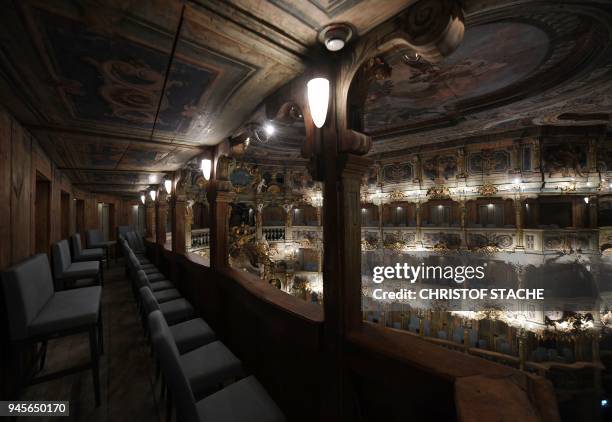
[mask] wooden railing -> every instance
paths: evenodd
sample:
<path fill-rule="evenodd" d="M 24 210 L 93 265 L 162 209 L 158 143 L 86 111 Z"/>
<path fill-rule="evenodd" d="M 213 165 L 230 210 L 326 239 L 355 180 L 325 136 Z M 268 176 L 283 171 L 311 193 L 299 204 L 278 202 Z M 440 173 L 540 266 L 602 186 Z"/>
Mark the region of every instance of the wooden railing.
<path fill-rule="evenodd" d="M 346 334 L 342 354 L 347 420 L 379 421 L 422 420 L 455 420 L 466 421 L 495 420 L 501 408 L 508 420 L 531 420 L 533 416 L 542 421 L 559 421 L 559 416 L 552 384 L 542 377 L 462 352 L 448 349 L 405 332 L 365 322 Z M 330 370 L 331 353 L 325 349 L 323 308 L 287 294 L 245 272 L 229 268 L 216 271 L 205 266 L 202 258 L 194 254 L 179 255 L 148 242 L 151 256 L 202 316 L 213 328 L 223 342 L 242 360 L 248 372 L 255 374 L 291 421 L 308 421 L 327 420 L 325 389 L 337 372 Z"/>

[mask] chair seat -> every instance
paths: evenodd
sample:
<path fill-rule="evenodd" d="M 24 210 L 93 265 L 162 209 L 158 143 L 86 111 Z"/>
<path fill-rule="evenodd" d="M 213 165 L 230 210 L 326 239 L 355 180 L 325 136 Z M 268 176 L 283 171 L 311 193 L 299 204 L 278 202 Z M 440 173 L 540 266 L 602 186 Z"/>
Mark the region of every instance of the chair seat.
<path fill-rule="evenodd" d="M 83 249 L 78 257 L 80 259 L 86 258 L 90 258 L 92 260 L 98 260 L 104 258 L 105 256 L 104 250 L 101 248 L 96 248 L 92 249 Z"/>
<path fill-rule="evenodd" d="M 68 278 L 81 277 L 85 278 L 89 276 L 95 276 L 100 273 L 100 268 L 99 261 L 85 261 L 83 262 L 74 262 L 66 269 L 62 275 L 62 279 L 68 277 Z"/>
<path fill-rule="evenodd" d="M 79 279 L 63 287 L 66 289 L 69 289 L 87 287 L 99 285 L 99 280 L 96 278 L 86 278 L 82 279 Z"/>
<path fill-rule="evenodd" d="M 154 296 L 158 303 L 162 303 L 181 298 L 182 297 L 180 293 L 177 289 L 167 289 L 161 291 L 153 292 Z"/>
<path fill-rule="evenodd" d="M 150 283 L 150 287 L 153 292 L 156 292 L 168 289 L 172 289 L 175 287 L 174 286 L 170 281 L 166 280 L 161 280 L 154 282 Z"/>
<path fill-rule="evenodd" d="M 269 396 L 262 385 L 258 382 L 254 376 L 249 376 L 223 389 L 196 403 L 197 410 L 200 421 L 248 422 L 252 421 L 265 422 L 284 422 L 285 418 L 279 408 Z"/>
<path fill-rule="evenodd" d="M 166 278 L 164 274 L 157 272 L 155 273 L 153 273 L 147 274 L 147 278 L 151 283 L 165 280 Z"/>
<path fill-rule="evenodd" d="M 145 271 L 145 273 L 150 272 L 158 272 L 157 267 L 153 264 L 141 264 L 140 266 L 143 271 Z"/>
<path fill-rule="evenodd" d="M 225 381 L 242 376 L 243 374 L 241 361 L 220 341 L 215 341 L 211 343 L 186 353 L 180 356 L 180 362 L 185 375 L 189 380 L 195 397 L 201 397 Z"/>
<path fill-rule="evenodd" d="M 180 354 L 185 353 L 210 343 L 214 341 L 216 337 L 215 333 L 205 321 L 200 318 L 197 318 L 177 324 L 169 327 Z"/>
<path fill-rule="evenodd" d="M 41 310 L 28 327 L 28 336 L 42 335 L 85 326 L 97 323 L 99 314 L 102 290 L 100 286 L 93 286 L 66 291 L 56 292 Z"/>
<path fill-rule="evenodd" d="M 93 248 L 107 248 L 112 246 L 116 244 L 116 241 L 101 241 L 99 242 L 92 243 L 88 246 L 90 246 Z"/>
<path fill-rule="evenodd" d="M 194 310 L 191 304 L 187 300 L 183 299 L 177 299 L 170 301 L 159 304 L 159 308 L 168 324 L 170 325 L 193 318 L 194 314 Z"/>

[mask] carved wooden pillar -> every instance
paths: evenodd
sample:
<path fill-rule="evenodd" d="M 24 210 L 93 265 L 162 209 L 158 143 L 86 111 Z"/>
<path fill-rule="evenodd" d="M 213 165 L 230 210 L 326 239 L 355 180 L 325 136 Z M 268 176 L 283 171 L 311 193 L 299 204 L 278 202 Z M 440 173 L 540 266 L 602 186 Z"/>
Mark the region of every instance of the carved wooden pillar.
<path fill-rule="evenodd" d="M 158 193 L 158 198 L 156 202 L 155 212 L 156 216 L 156 243 L 159 245 L 164 246 L 166 242 L 166 227 L 168 212 L 168 204 L 166 192 L 161 190 Z"/>
<path fill-rule="evenodd" d="M 193 212 L 193 206 L 194 202 L 192 200 L 188 200 L 185 202 L 184 217 L 184 246 L 186 251 L 189 251 L 192 246 L 192 236 Z M 210 207 L 208 207 L 207 211 L 209 214 Z"/>
<path fill-rule="evenodd" d="M 229 176 L 229 166 L 231 159 L 225 155 L 217 156 L 215 168 L 214 183 L 211 183 L 209 193 L 211 197 L 210 203 L 211 207 L 210 249 L 210 261 L 212 269 L 217 269 L 227 267 L 229 262 L 228 254 L 229 252 L 229 222 L 231 207 L 235 194 L 229 191 L 230 187 Z"/>
<path fill-rule="evenodd" d="M 187 209 L 188 205 L 184 195 L 175 195 L 172 199 L 171 203 L 172 221 L 172 250 L 176 253 L 186 253 L 186 229 Z"/>
<path fill-rule="evenodd" d="M 147 238 L 154 239 L 156 231 L 155 208 L 155 202 L 150 199 L 149 195 L 147 195 L 145 206 L 146 210 L 145 217 L 145 237 Z"/>

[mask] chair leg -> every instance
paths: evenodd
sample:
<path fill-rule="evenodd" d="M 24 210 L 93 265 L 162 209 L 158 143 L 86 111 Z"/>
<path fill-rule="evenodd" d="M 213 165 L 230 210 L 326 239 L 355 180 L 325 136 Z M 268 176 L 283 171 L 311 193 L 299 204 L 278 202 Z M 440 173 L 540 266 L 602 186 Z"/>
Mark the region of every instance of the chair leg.
<path fill-rule="evenodd" d="M 169 389 L 168 390 L 166 402 L 166 420 L 167 422 L 171 422 L 172 420 L 172 402 L 171 393 Z"/>
<path fill-rule="evenodd" d="M 107 247 L 105 248 L 106 252 L 107 266 L 107 268 L 110 268 L 110 258 L 109 247 Z"/>
<path fill-rule="evenodd" d="M 46 362 L 47 348 L 47 341 L 43 341 L 41 347 L 41 353 L 40 362 L 39 371 L 42 371 L 44 368 Z"/>
<path fill-rule="evenodd" d="M 99 315 L 99 319 L 97 324 L 98 340 L 100 352 L 101 355 L 104 355 L 104 342 L 103 323 L 102 310 L 100 309 Z"/>
<path fill-rule="evenodd" d="M 95 397 L 96 403 L 96 407 L 99 407 L 101 403 L 100 396 L 100 390 L 99 367 L 99 359 L 97 339 L 96 332 L 96 327 L 92 326 L 89 331 L 90 350 L 91 356 L 91 363 L 93 380 Z"/>

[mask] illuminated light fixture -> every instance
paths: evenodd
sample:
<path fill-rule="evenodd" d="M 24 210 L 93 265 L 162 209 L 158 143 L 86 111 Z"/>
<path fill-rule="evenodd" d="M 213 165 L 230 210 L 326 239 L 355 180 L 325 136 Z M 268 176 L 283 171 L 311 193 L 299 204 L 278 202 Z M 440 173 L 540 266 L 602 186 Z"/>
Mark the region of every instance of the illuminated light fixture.
<path fill-rule="evenodd" d="M 149 193 L 150 196 L 153 201 L 155 201 L 156 197 L 156 191 L 154 190 L 150 190 Z"/>
<path fill-rule="evenodd" d="M 158 183 L 158 176 L 154 174 L 152 174 L 148 176 L 148 179 L 150 184 L 154 184 Z"/>
<path fill-rule="evenodd" d="M 321 128 L 325 123 L 329 102 L 329 93 L 330 89 L 329 82 L 326 78 L 312 78 L 307 84 L 307 94 L 309 106 L 311 113 L 312 119 L 316 127 Z"/>
<path fill-rule="evenodd" d="M 164 187 L 167 193 L 170 194 L 172 189 L 172 181 L 169 179 L 165 179 L 164 182 Z"/>
<path fill-rule="evenodd" d="M 204 177 L 207 181 L 210 179 L 212 167 L 212 161 L 209 159 L 202 159 L 201 164 L 201 169 Z"/>
<path fill-rule="evenodd" d="M 142 194 L 140 197 L 140 199 L 143 205 L 144 203 L 145 205 L 146 198 L 145 194 Z"/>
<path fill-rule="evenodd" d="M 352 34 L 352 29 L 348 25 L 340 24 L 331 24 L 319 32 L 318 37 L 319 41 L 324 44 L 328 51 L 336 52 L 342 49 L 351 38 Z"/>
<path fill-rule="evenodd" d="M 518 184 L 520 183 L 520 179 L 516 178 L 514 178 L 513 182 L 514 184 Z"/>
<path fill-rule="evenodd" d="M 589 204 L 589 199 L 588 197 L 584 197 L 583 199 L 586 204 Z"/>
<path fill-rule="evenodd" d="M 273 125 L 269 123 L 266 123 L 264 126 L 264 130 L 267 136 L 271 136 L 275 133 L 275 129 Z"/>

